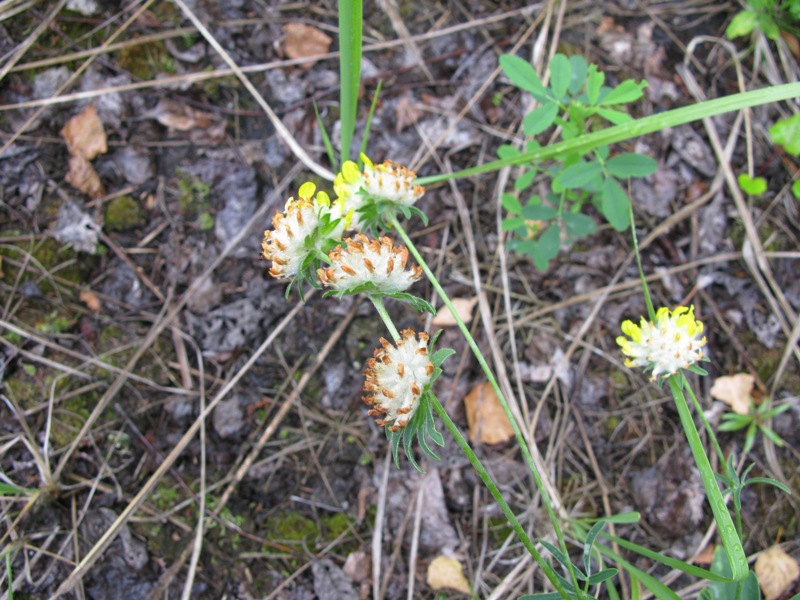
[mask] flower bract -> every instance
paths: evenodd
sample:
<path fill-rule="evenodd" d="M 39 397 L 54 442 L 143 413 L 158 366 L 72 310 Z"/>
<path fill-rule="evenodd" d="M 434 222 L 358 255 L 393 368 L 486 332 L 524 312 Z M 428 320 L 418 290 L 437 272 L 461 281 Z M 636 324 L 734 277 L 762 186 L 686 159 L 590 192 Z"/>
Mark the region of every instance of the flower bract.
<path fill-rule="evenodd" d="M 383 293 L 394 293 L 404 291 L 414 282 L 422 278 L 422 269 L 418 266 L 414 266 L 407 270 L 406 265 L 409 255 L 408 249 L 403 246 L 395 246 L 390 238 L 369 239 L 365 234 L 357 234 L 352 238 L 344 239 L 345 246 L 339 246 L 328 254 L 332 266 L 325 268 L 320 268 L 317 272 L 320 282 L 340 292 L 361 291 L 365 284 L 372 283 L 374 290 Z"/>
<path fill-rule="evenodd" d="M 296 276 L 311 257 L 322 255 L 339 239 L 344 228 L 341 206 L 336 204 L 332 208 L 330 199 L 324 191 L 314 196 L 317 187 L 312 183 L 307 183 L 300 187 L 297 200 L 290 198 L 287 202 L 283 213 L 275 213 L 272 222 L 273 229 L 266 231 L 262 242 L 262 258 L 273 261 L 268 273 L 275 278 L 290 278 Z"/>
<path fill-rule="evenodd" d="M 429 358 L 427 346 L 429 338 L 423 331 L 418 336 L 411 328 L 401 331 L 401 337 L 394 345 L 381 337 L 381 347 L 376 349 L 364 372 L 365 380 L 363 389 L 370 394 L 361 399 L 372 407 L 368 414 L 373 417 L 385 416 L 375 419 L 378 426 L 387 426 L 390 431 L 395 432 L 406 427 L 419 405 L 422 393 L 431 380 L 435 367 Z"/>
<path fill-rule="evenodd" d="M 654 322 L 642 318 L 638 326 L 628 319 L 622 323 L 621 328 L 624 335 L 617 337 L 616 341 L 626 358 L 625 365 L 631 367 L 640 367 L 647 371 L 652 370 L 651 381 L 674 374 L 681 369 L 689 368 L 695 363 L 705 359 L 702 350 L 706 343 L 706 338 L 702 335 L 704 328 L 702 323 L 694 318 L 694 307 L 679 306 L 672 311 L 665 307 L 660 308 L 656 313 Z"/>

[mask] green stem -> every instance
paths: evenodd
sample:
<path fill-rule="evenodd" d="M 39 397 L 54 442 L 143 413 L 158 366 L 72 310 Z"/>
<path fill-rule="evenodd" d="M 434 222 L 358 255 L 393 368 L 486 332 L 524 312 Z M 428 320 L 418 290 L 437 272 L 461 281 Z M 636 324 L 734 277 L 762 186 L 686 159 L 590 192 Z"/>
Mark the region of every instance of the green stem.
<path fill-rule="evenodd" d="M 498 170 L 505 167 L 543 161 L 549 159 L 570 154 L 581 155 L 598 147 L 623 141 L 679 125 L 737 110 L 793 98 L 800 96 L 800 83 L 791 83 L 735 94 L 656 114 L 547 146 L 508 158 L 495 161 L 457 172 L 418 178 L 415 183 L 423 186 L 451 179 L 463 178 L 477 174 Z"/>
<path fill-rule="evenodd" d="M 668 378 L 669 384 L 681 422 L 695 462 L 699 470 L 702 482 L 725 549 L 727 554 L 733 580 L 739 582 L 748 577 L 749 570 L 745 553 L 739 537 L 728 510 L 696 428 L 683 392 L 680 376 L 673 375 Z"/>
<path fill-rule="evenodd" d="M 384 305 L 382 297 L 378 296 L 370 296 L 369 297 L 380 317 L 393 337 L 394 341 L 398 341 L 401 337 L 395 326 Z"/>
<path fill-rule="evenodd" d="M 497 502 L 518 537 L 559 593 L 565 598 L 569 598 L 566 591 L 550 566 L 543 558 L 534 545 L 503 497 L 497 486 L 444 408 L 436 397 L 432 395 L 434 408 L 457 443 L 493 497 Z M 400 335 L 385 307 L 381 296 L 369 296 L 380 317 L 395 340 L 400 340 Z"/>
<path fill-rule="evenodd" d="M 681 373 L 683 389 L 689 394 L 696 411 L 703 424 L 706 431 L 711 441 L 721 465 L 726 465 L 726 460 L 712 427 L 708 421 L 702 408 L 686 377 Z"/>
<path fill-rule="evenodd" d="M 437 398 L 434 396 L 432 401 L 433 407 L 450 433 L 477 473 L 501 509 L 515 533 L 561 596 L 565 598 L 571 598 L 551 567 L 540 554 L 519 522 L 489 474 L 484 467 L 481 462 Z"/>
<path fill-rule="evenodd" d="M 633 208 L 630 204 L 629 209 L 630 223 L 635 257 L 641 282 L 642 282 L 643 293 L 648 314 L 651 322 L 655 322 L 655 312 L 652 300 L 644 273 L 639 250 L 634 217 Z"/>
<path fill-rule="evenodd" d="M 557 537 L 561 551 L 568 557 L 569 553 L 556 515 L 553 510 L 551 501 L 540 475 L 534 463 L 529 449 L 506 400 L 492 371 L 466 325 L 461 318 L 452 302 L 400 223 L 394 222 L 393 226 L 420 266 L 454 319 L 480 365 L 495 393 L 512 427 L 515 437 L 533 478 L 536 486 L 542 497 L 543 502 Z M 574 588 L 578 591 L 579 587 L 571 560 L 567 561 L 567 567 Z"/>

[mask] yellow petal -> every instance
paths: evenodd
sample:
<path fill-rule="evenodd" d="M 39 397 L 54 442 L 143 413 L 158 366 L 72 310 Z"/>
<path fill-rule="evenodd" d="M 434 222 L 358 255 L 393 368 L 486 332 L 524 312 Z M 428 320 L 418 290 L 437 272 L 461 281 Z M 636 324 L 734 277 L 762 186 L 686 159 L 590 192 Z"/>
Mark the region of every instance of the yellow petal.
<path fill-rule="evenodd" d="M 313 197 L 316 190 L 316 185 L 312 182 L 307 182 L 300 186 L 298 191 L 298 195 L 300 198 L 304 198 L 308 199 Z"/>

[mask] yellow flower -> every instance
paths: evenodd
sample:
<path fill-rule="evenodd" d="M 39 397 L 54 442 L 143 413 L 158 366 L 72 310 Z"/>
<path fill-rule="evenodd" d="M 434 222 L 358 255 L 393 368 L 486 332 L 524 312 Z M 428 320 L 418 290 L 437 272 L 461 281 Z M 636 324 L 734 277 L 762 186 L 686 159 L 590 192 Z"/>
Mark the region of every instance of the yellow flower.
<path fill-rule="evenodd" d="M 651 380 L 671 375 L 705 358 L 702 349 L 706 342 L 703 332 L 703 324 L 695 319 L 693 307 L 678 306 L 673 312 L 665 307 L 659 308 L 656 314 L 655 323 L 642 318 L 638 326 L 628 319 L 622 323 L 621 328 L 624 335 L 616 338 L 617 343 L 627 357 L 625 363 L 627 367 L 642 367 L 645 371 L 652 370 Z"/>
<path fill-rule="evenodd" d="M 386 293 L 403 292 L 422 276 L 422 268 L 415 265 L 408 270 L 405 269 L 410 253 L 405 246 L 394 246 L 390 238 L 369 239 L 366 235 L 356 234 L 354 238 L 345 239 L 345 247 L 339 246 L 328 254 L 332 267 L 317 269 L 320 282 L 339 291 L 345 292 L 368 282 L 373 283 L 378 291 Z"/>
<path fill-rule="evenodd" d="M 316 186 L 309 181 L 299 188 L 297 200 L 290 198 L 286 203 L 284 212 L 275 214 L 272 221 L 273 230 L 268 230 L 264 233 L 261 256 L 273 263 L 269 271 L 270 275 L 276 278 L 288 278 L 296 276 L 309 254 L 321 253 L 326 241 L 333 239 L 339 239 L 344 228 L 344 219 L 340 219 L 339 223 L 332 228 L 326 226 L 342 215 L 335 202 L 333 206 L 327 193 L 321 191 L 315 197 Z"/>
<path fill-rule="evenodd" d="M 425 332 L 419 333 L 419 340 L 414 330 L 409 328 L 401 331 L 401 337 L 395 346 L 381 337 L 381 348 L 376 349 L 364 372 L 365 380 L 363 390 L 372 394 L 362 397 L 363 401 L 372 407 L 368 414 L 373 417 L 386 416 L 375 420 L 379 426 L 388 426 L 390 431 L 395 432 L 406 427 L 419 405 L 423 390 L 430 381 L 434 371 L 434 364 L 429 360 L 427 348 L 428 336 Z"/>

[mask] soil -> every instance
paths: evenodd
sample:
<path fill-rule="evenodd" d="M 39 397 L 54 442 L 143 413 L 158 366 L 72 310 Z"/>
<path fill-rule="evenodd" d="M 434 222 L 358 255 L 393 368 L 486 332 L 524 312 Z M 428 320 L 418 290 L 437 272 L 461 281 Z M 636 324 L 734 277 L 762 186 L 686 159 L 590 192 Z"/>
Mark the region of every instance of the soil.
<path fill-rule="evenodd" d="M 449 434 L 436 462 L 417 452 L 423 475 L 402 458 L 396 468 L 385 436 L 361 403 L 364 364 L 387 333 L 368 301 L 327 298 L 307 287 L 304 301 L 267 273 L 269 265 L 259 257 L 263 232 L 304 181 L 332 187 L 299 161 L 254 97 L 209 44 L 211 36 L 235 62 L 311 160 L 331 170 L 320 122 L 339 145 L 339 75 L 336 55 L 295 62 L 287 25 L 308 25 L 302 36 L 337 50 L 337 4 L 253 0 L 154 2 L 132 20 L 141 3 L 83 1 L 57 11 L 56 2 L 18 3 L 22 12 L 0 23 L 0 49 L 6 60 L 0 87 L 0 381 L 0 479 L 12 488 L 1 497 L 4 552 L 16 598 L 237 598 L 463 598 L 464 593 L 429 586 L 428 566 L 442 554 L 457 559 L 475 597 L 512 598 L 544 589 L 543 578 Z M 598 231 L 563 247 L 545 272 L 503 246 L 497 199 L 510 186 L 494 172 L 429 186 L 419 205 L 430 221 L 408 220 L 407 228 L 451 298 L 486 298 L 486 319 L 475 307 L 470 325 L 480 347 L 517 399 L 565 512 L 576 519 L 639 510 L 641 522 L 616 529 L 629 540 L 685 560 L 706 548 L 712 518 L 669 391 L 624 366 L 615 341 L 621 322 L 645 313 L 629 232 L 618 233 L 590 209 Z M 530 58 L 533 44 L 597 63 L 611 85 L 629 78 L 650 82 L 644 98 L 629 109 L 637 117 L 696 102 L 690 80 L 710 99 L 739 91 L 737 68 L 749 89 L 792 80 L 800 73 L 790 32 L 779 42 L 715 42 L 740 7 L 731 2 L 552 2 L 365 2 L 363 78 L 355 144 L 361 144 L 370 104 L 381 84 L 367 145 L 369 157 L 410 166 L 420 178 L 496 160 L 498 147 L 519 140 L 530 98 L 494 72 L 503 52 Z M 778 447 L 761 435 L 745 456 L 743 431 L 719 434 L 723 451 L 754 467 L 749 475 L 774 478 L 799 488 L 800 382 L 796 319 L 800 304 L 797 270 L 800 206 L 788 190 L 799 166 L 766 133 L 774 121 L 798 108 L 790 104 L 752 109 L 744 128 L 729 115 L 640 137 L 612 150 L 642 152 L 659 161 L 658 172 L 630 186 L 645 272 L 657 307 L 694 304 L 708 335 L 708 377 L 690 376 L 705 414 L 715 427 L 727 408 L 709 394 L 716 377 L 751 373 L 756 401 L 793 404 L 769 425 L 785 442 Z M 742 494 L 745 550 L 752 555 L 781 540 L 798 556 L 798 499 L 766 485 L 751 485 Z M 537 539 L 551 535 L 539 496 L 514 441 L 486 444 L 473 444 L 512 508 Z M 463 398 L 487 380 L 456 327 L 445 326 L 439 345 L 456 349 L 437 384 L 437 395 L 462 431 L 469 432 Z M 91 105 L 107 139 L 107 150 L 87 158 L 100 188 L 74 182 L 76 154 L 62 132 L 70 119 L 87 116 Z M 718 172 L 747 173 L 748 161 L 768 184 L 768 192 L 738 204 Z M 386 301 L 397 328 L 431 329 L 425 317 L 406 304 Z M 682 593 L 691 582 L 632 553 L 625 557 Z M 707 127 L 733 148 L 721 165 Z M 441 305 L 431 285 L 423 280 L 413 293 Z M 747 224 L 752 224 L 765 262 L 759 265 Z M 108 43 L 121 43 L 110 51 L 79 55 Z M 206 25 L 207 38 L 189 15 Z"/>

